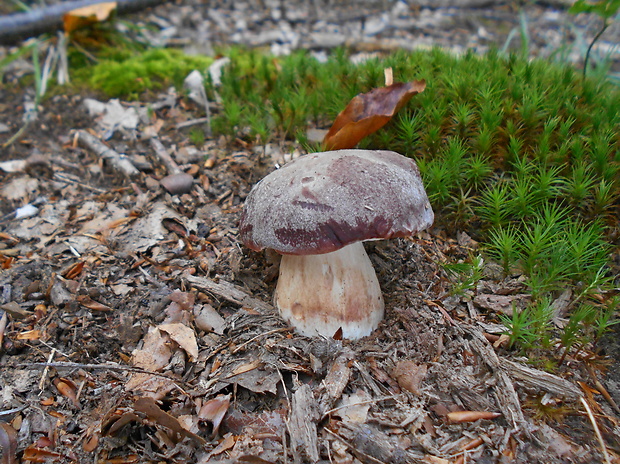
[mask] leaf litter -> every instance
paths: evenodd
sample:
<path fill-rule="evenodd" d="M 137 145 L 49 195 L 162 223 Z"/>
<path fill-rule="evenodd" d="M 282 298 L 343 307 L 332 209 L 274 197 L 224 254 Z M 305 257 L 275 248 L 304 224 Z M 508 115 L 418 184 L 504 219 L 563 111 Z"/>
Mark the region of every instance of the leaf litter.
<path fill-rule="evenodd" d="M 612 447 L 619 422 L 593 387 L 584 393 L 590 377 L 577 370 L 565 379 L 527 365 L 505 349 L 491 345 L 488 330 L 520 294 L 510 281 L 481 280 L 478 300 L 450 295 L 450 280 L 439 264 L 447 255 L 466 257 L 469 250 L 438 230 L 415 237 L 367 245 L 386 295 L 387 316 L 375 334 L 357 342 L 299 336 L 284 324 L 270 303 L 278 268 L 272 257 L 244 249 L 238 241 L 237 224 L 242 204 L 253 184 L 274 167 L 265 147 L 223 139 L 207 139 L 201 148 L 191 146 L 176 121 L 202 115 L 203 108 L 186 103 L 173 112 L 171 106 L 158 106 L 150 120 L 137 119 L 131 130 L 104 131 L 77 100 L 59 96 L 45 109 L 50 115 L 61 114 L 67 119 L 2 156 L 3 215 L 40 198 L 37 215 L 3 222 L 0 237 L 2 308 L 6 313 L 1 371 L 4 463 L 20 459 L 35 462 L 209 462 L 234 463 L 319 462 L 507 462 L 590 462 L 601 457 L 587 419 L 575 413 L 571 419 L 573 430 L 537 420 L 525 406 L 527 398 L 544 397 L 547 404 L 564 405 L 579 411 L 578 400 L 584 396 L 598 409 L 605 440 Z M 159 183 L 171 171 L 148 142 L 155 135 L 180 169 L 195 179 L 187 193 L 170 194 Z M 130 161 L 137 174 L 130 174 L 92 145 L 74 144 L 74 130 L 91 131 L 98 144 Z M 49 158 L 42 176 L 30 177 L 27 166 L 15 162 L 37 152 Z M 271 153 L 296 153 L 301 149 L 287 141 Z M 200 156 L 181 162 L 183 152 L 197 151 Z"/>

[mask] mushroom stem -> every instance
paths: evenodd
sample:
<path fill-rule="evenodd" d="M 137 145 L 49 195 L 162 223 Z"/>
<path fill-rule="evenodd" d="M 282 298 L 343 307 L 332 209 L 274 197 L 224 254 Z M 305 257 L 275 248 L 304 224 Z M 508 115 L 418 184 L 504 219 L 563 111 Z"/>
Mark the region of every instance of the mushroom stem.
<path fill-rule="evenodd" d="M 280 274 L 274 297 L 274 303 L 283 317 L 302 334 L 310 336 L 322 335 L 331 338 L 341 327 L 343 338 L 356 339 L 369 335 L 377 327 L 383 316 L 384 304 L 379 284 L 372 264 L 361 242 L 356 242 L 333 252 L 317 255 L 283 255 L 280 267 Z"/>

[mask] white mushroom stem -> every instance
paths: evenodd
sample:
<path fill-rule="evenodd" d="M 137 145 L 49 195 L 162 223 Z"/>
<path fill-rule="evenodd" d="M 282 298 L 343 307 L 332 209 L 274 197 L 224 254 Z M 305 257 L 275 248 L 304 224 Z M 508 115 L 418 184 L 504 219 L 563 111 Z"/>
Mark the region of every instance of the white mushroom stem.
<path fill-rule="evenodd" d="M 361 242 L 356 242 L 334 252 L 317 255 L 283 255 L 280 267 L 280 274 L 273 301 L 283 317 L 302 334 L 309 336 L 322 335 L 331 338 L 341 327 L 343 338 L 356 339 L 369 335 L 378 325 L 384 315 L 384 304 L 379 284 L 372 264 Z"/>

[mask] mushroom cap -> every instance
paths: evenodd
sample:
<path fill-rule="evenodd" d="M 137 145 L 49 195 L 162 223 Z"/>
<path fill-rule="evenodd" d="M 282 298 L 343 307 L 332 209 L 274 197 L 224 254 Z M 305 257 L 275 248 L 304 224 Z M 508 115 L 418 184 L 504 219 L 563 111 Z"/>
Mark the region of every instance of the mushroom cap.
<path fill-rule="evenodd" d="M 240 222 L 240 237 L 244 244 L 255 251 L 268 247 L 282 254 L 303 255 L 329 253 L 357 241 L 409 236 L 430 226 L 435 217 L 423 186 L 417 165 L 411 159 L 391 151 L 349 149 L 310 154 L 299 158 L 268 175 L 255 185 L 246 199 Z"/>

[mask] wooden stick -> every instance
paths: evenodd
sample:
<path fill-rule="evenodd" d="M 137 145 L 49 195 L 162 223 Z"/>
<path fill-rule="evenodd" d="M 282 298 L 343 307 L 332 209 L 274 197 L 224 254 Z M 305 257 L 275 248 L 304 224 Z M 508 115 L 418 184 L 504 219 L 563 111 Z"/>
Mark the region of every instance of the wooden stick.
<path fill-rule="evenodd" d="M 593 426 L 595 433 L 600 445 L 606 464 L 611 464 L 610 457 L 608 453 L 601 433 L 594 416 L 593 415 L 590 407 L 586 400 L 582 396 L 580 399 L 585 408 L 589 418 Z"/>
<path fill-rule="evenodd" d="M 126 158 L 107 146 L 97 138 L 86 131 L 81 130 L 76 133 L 78 143 L 94 152 L 98 156 L 109 163 L 110 166 L 116 171 L 128 177 L 133 177 L 138 175 L 139 173 L 138 169 Z"/>
<path fill-rule="evenodd" d="M 173 175 L 178 174 L 182 172 L 177 163 L 173 160 L 168 151 L 161 142 L 158 138 L 154 137 L 150 139 L 150 143 L 155 152 L 155 153 L 162 164 L 166 169 L 169 175 Z"/>

